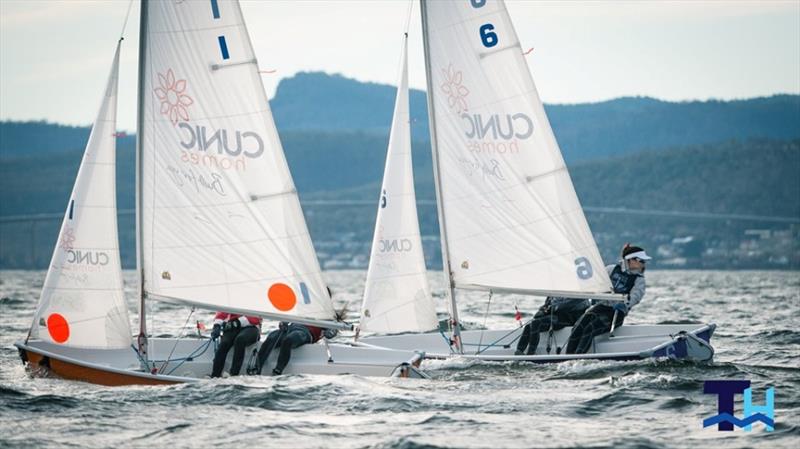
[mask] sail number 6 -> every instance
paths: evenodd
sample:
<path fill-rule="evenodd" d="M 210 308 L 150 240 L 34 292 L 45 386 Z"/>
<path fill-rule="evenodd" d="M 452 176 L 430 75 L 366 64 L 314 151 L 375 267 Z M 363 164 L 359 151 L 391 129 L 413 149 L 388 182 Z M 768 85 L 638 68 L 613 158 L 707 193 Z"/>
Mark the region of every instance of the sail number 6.
<path fill-rule="evenodd" d="M 574 262 L 577 268 L 576 272 L 578 277 L 584 280 L 588 279 L 592 277 L 593 273 L 592 267 L 589 261 L 586 257 L 578 257 Z"/>
<path fill-rule="evenodd" d="M 483 25 L 479 27 L 479 32 L 482 43 L 485 47 L 490 48 L 496 46 L 498 43 L 498 38 L 497 34 L 493 30 L 495 29 L 494 24 L 488 23 Z M 469 0 L 473 8 L 480 8 L 485 5 L 487 0 Z"/>

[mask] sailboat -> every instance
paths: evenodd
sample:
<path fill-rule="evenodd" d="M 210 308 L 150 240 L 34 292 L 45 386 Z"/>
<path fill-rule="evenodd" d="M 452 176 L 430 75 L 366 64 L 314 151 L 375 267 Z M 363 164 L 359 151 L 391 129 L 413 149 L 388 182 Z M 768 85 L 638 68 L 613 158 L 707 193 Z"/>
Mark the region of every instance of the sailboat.
<path fill-rule="evenodd" d="M 382 334 L 394 334 L 406 332 L 424 332 L 436 329 L 438 325 L 435 307 L 428 282 L 417 213 L 411 148 L 407 58 L 408 33 L 404 33 L 399 80 L 378 209 L 357 335 L 363 332 Z"/>
<path fill-rule="evenodd" d="M 84 154 L 28 338 L 15 343 L 24 362 L 34 371 L 106 385 L 187 383 L 209 375 L 214 354 L 213 340 L 205 338 L 150 338 L 147 323 L 147 302 L 155 300 L 323 327 L 349 329 L 350 324 L 334 321 L 333 305 L 321 273 L 264 90 L 238 1 L 142 1 L 140 21 L 136 201 L 139 332 L 134 342 L 123 294 L 117 234 L 114 178 L 116 98 L 120 47 L 118 43 L 105 95 Z M 424 375 L 416 369 L 424 355 L 413 351 L 316 344 L 297 348 L 285 373 L 339 374 L 416 377 Z"/>
<path fill-rule="evenodd" d="M 524 360 L 546 362 L 580 359 L 635 359 L 653 357 L 710 360 L 714 352 L 709 343 L 715 324 L 647 325 L 624 325 L 596 338 L 588 354 L 546 353 L 541 344 L 536 355 L 514 356 L 515 344 L 522 331 L 518 327 L 502 330 L 461 330 L 456 293 L 469 290 L 496 293 L 616 300 L 624 299 L 612 293 L 609 279 L 527 65 L 504 1 L 476 0 L 453 2 L 421 0 L 423 37 L 426 62 L 428 106 L 443 264 L 449 302 L 451 334 L 447 339 L 436 332 L 362 338 L 362 343 L 389 348 L 424 350 L 429 358 L 457 356 L 485 360 Z M 572 328 L 565 328 L 553 334 L 554 347 L 565 347 Z"/>

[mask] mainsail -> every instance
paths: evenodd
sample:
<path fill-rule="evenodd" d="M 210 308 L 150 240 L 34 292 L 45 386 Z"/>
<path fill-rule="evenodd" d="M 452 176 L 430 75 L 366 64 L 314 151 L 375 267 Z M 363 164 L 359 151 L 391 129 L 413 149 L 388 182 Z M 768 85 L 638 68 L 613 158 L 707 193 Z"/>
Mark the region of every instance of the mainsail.
<path fill-rule="evenodd" d="M 118 239 L 115 179 L 116 137 L 116 115 L 120 41 L 117 45 L 111 70 L 98 115 L 94 123 L 72 191 L 46 277 L 29 337 L 73 347 L 109 349 L 130 347 L 131 333 L 128 312 L 124 297 Z"/>
<path fill-rule="evenodd" d="M 403 40 L 400 82 L 398 87 L 383 180 L 361 313 L 360 330 L 381 333 L 421 332 L 437 328 L 437 318 L 426 275 L 426 269 L 420 236 L 413 179 L 408 92 L 407 59 L 407 36 Z"/>
<path fill-rule="evenodd" d="M 257 63 L 237 1 L 215 0 L 143 2 L 143 45 L 140 51 L 142 79 L 140 125 L 140 258 L 144 296 L 234 312 L 250 313 L 282 319 L 333 319 L 334 312 L 309 235 L 258 71 Z"/>
<path fill-rule="evenodd" d="M 609 292 L 610 283 L 528 68 L 503 1 L 475 0 L 457 2 L 423 1 L 423 21 L 428 69 L 428 92 L 431 109 L 433 145 L 438 161 L 437 178 L 444 253 L 454 287 L 516 291 Z"/>

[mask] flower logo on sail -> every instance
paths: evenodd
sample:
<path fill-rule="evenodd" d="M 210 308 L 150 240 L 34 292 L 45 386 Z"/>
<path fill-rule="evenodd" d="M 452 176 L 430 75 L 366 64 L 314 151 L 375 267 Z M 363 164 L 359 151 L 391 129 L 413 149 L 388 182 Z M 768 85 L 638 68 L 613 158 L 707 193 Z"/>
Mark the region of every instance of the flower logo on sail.
<path fill-rule="evenodd" d="M 443 93 L 448 96 L 448 101 L 449 107 L 459 113 L 463 112 L 467 110 L 467 104 L 465 98 L 470 92 L 466 87 L 462 85 L 463 77 L 462 72 L 455 70 L 451 63 L 446 70 L 442 70 L 445 80 L 445 82 L 440 86 Z"/>
<path fill-rule="evenodd" d="M 74 234 L 74 230 L 70 227 L 65 227 L 60 240 L 59 245 L 62 250 L 67 251 L 72 250 L 76 238 Z"/>
<path fill-rule="evenodd" d="M 174 126 L 180 121 L 188 121 L 189 117 L 187 107 L 194 103 L 193 99 L 185 93 L 186 87 L 186 79 L 176 80 L 172 69 L 168 69 L 165 75 L 158 72 L 158 79 L 160 87 L 155 88 L 154 92 L 161 102 L 161 114 L 166 115 Z"/>

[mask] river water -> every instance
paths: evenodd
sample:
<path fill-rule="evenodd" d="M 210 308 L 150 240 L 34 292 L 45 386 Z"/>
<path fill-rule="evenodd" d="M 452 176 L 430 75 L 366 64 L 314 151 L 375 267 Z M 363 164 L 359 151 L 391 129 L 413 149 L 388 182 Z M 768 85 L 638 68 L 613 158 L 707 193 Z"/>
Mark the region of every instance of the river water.
<path fill-rule="evenodd" d="M 12 344 L 26 335 L 44 278 L 42 271 L 0 271 L 0 447 L 150 447 L 383 448 L 677 447 L 796 448 L 800 440 L 800 272 L 715 271 L 652 271 L 647 272 L 648 290 L 645 298 L 625 323 L 715 322 L 718 326 L 712 342 L 717 351 L 713 363 L 697 364 L 670 361 L 602 362 L 583 361 L 549 365 L 514 363 L 475 363 L 459 360 L 423 362 L 432 380 L 380 379 L 352 376 L 247 376 L 165 387 L 104 387 L 55 379 L 29 379 Z M 737 429 L 729 433 L 701 427 L 703 419 L 717 414 L 717 396 L 703 393 L 703 381 L 723 379 L 751 379 L 755 404 L 763 403 L 766 387 L 775 387 L 775 430 L 767 433 L 759 422 L 750 433 Z M 487 314 L 487 295 L 469 292 L 460 300 L 462 319 L 469 327 L 506 328 L 514 323 L 514 304 L 527 313 L 533 313 L 541 299 L 496 295 Z M 365 274 L 362 270 L 325 272 L 338 306 L 350 301 L 352 311 L 357 309 Z M 179 335 L 190 310 L 169 304 L 150 304 L 150 327 L 158 334 Z M 445 311 L 441 273 L 429 273 L 440 311 Z M 737 396 L 736 415 L 742 417 L 741 395 Z M 132 272 L 125 273 L 129 286 L 135 285 Z M 196 313 L 192 319 L 207 319 L 211 314 Z"/>

